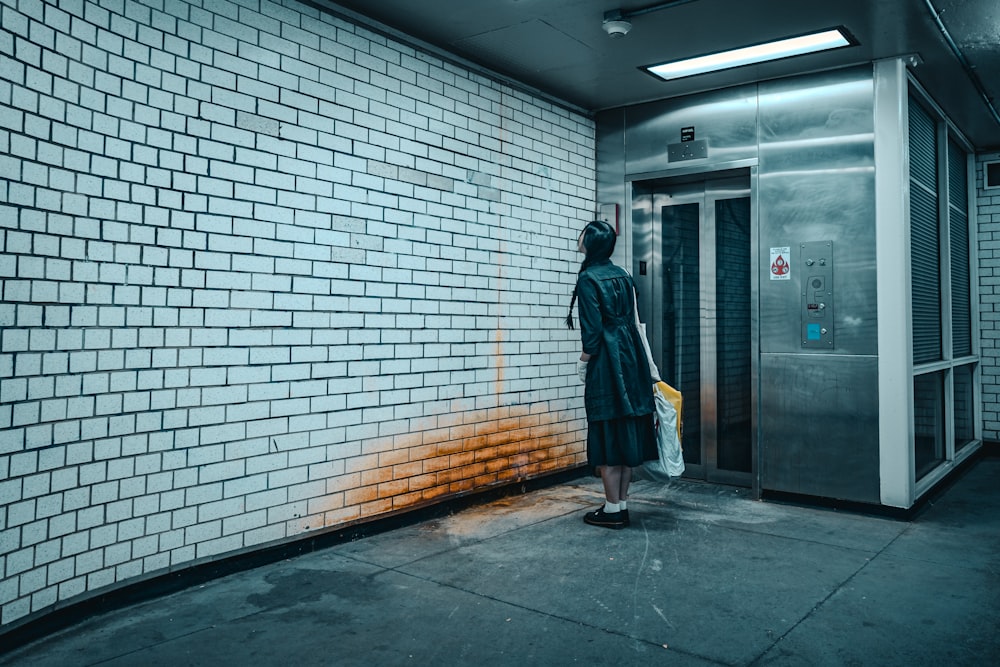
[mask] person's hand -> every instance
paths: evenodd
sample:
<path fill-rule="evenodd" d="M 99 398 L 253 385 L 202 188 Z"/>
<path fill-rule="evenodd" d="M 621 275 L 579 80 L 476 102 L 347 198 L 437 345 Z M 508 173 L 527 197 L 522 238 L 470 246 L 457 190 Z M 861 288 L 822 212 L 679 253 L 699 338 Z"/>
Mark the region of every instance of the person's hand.
<path fill-rule="evenodd" d="M 585 383 L 586 381 L 588 363 L 587 361 L 577 360 L 577 372 L 581 382 Z"/>

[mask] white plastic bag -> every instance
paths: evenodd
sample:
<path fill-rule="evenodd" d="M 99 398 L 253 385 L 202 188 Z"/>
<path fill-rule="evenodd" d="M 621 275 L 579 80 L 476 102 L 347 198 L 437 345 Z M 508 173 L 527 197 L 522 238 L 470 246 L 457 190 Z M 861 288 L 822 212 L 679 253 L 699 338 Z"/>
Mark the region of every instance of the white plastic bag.
<path fill-rule="evenodd" d="M 656 437 L 659 460 L 645 462 L 642 467 L 649 477 L 657 481 L 664 481 L 681 476 L 685 469 L 681 440 L 681 426 L 679 408 L 682 404 L 680 392 L 661 381 L 655 384 L 653 389 L 656 412 Z"/>

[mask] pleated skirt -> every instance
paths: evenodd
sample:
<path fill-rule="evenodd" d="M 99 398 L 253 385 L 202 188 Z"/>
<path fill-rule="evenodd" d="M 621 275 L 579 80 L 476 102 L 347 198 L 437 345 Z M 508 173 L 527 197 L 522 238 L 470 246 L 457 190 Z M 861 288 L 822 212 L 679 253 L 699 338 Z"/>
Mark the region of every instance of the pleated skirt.
<path fill-rule="evenodd" d="M 588 463 L 590 467 L 605 466 L 626 466 L 635 467 L 640 465 L 645 461 L 654 460 L 658 458 L 655 436 L 654 415 L 651 414 L 639 417 L 629 417 L 600 421 L 589 421 L 587 440 Z"/>

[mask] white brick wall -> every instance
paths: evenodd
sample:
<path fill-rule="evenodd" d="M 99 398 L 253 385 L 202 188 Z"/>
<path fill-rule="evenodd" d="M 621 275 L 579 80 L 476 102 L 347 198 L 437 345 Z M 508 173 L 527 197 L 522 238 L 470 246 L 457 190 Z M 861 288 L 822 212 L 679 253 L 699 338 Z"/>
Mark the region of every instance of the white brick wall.
<path fill-rule="evenodd" d="M 589 119 L 291 0 L 0 0 L 0 512 L 0 624 L 10 627 L 67 600 L 137 577 L 498 483 L 577 465 L 583 461 L 581 389 L 571 366 L 579 341 L 561 325 L 577 266 L 576 235 L 594 208 L 594 127 Z"/>
<path fill-rule="evenodd" d="M 984 162 L 1000 160 L 1000 153 L 977 155 L 976 182 L 976 207 L 978 228 L 979 296 L 980 322 L 983 436 L 986 441 L 1000 441 L 1000 190 L 992 189 L 988 191 L 984 189 Z"/>

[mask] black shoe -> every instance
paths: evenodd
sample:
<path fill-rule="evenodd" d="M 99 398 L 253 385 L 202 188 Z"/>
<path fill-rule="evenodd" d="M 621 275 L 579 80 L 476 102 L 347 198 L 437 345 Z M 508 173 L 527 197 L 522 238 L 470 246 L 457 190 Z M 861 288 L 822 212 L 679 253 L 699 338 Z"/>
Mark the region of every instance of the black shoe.
<path fill-rule="evenodd" d="M 629 510 L 625 509 L 620 511 L 624 525 L 626 527 L 630 526 Z"/>
<path fill-rule="evenodd" d="M 603 507 L 592 512 L 588 512 L 584 517 L 584 522 L 591 525 L 599 526 L 614 529 L 619 529 L 624 528 L 626 524 L 623 519 L 623 514 L 621 511 L 613 513 L 605 513 Z"/>

